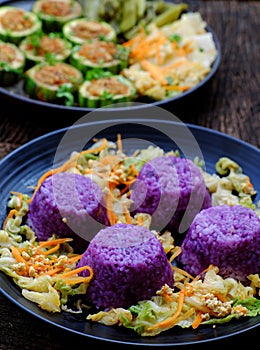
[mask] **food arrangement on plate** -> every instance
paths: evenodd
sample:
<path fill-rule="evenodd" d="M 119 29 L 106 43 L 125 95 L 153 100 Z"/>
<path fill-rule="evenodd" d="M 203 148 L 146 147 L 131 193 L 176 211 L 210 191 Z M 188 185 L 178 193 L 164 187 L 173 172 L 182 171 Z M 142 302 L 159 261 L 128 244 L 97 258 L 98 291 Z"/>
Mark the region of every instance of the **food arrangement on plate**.
<path fill-rule="evenodd" d="M 58 167 L 43 174 L 33 189 L 26 194 L 13 192 L 8 203 L 9 212 L 0 231 L 0 269 L 11 278 L 21 289 L 24 297 L 36 303 L 44 310 L 51 312 L 79 312 L 86 315 L 87 322 L 99 322 L 106 325 L 130 328 L 142 336 L 154 336 L 174 327 L 193 328 L 219 324 L 246 317 L 256 317 L 260 312 L 259 287 L 260 216 L 258 204 L 254 202 L 256 191 L 248 176 L 239 165 L 231 159 L 222 157 L 216 162 L 216 174 L 205 172 L 203 163 L 198 159 L 190 160 L 185 158 L 177 151 L 165 151 L 159 147 L 150 146 L 127 156 L 124 152 L 123 142 L 119 134 L 116 143 L 106 139 L 96 140 L 92 147 L 81 152 L 73 152 L 70 158 Z"/>
<path fill-rule="evenodd" d="M 144 101 L 161 101 L 173 98 L 195 87 L 209 75 L 218 53 L 212 33 L 206 29 L 207 24 L 202 18 L 199 12 L 187 12 L 188 7 L 185 3 L 177 4 L 161 1 L 143 1 L 129 0 L 122 3 L 118 0 L 112 1 L 97 1 L 45 0 L 37 0 L 30 11 L 10 6 L 0 6 L 0 85 L 8 89 L 22 82 L 22 88 L 25 95 L 35 100 L 61 105 L 88 108 L 96 108 L 119 102 Z"/>

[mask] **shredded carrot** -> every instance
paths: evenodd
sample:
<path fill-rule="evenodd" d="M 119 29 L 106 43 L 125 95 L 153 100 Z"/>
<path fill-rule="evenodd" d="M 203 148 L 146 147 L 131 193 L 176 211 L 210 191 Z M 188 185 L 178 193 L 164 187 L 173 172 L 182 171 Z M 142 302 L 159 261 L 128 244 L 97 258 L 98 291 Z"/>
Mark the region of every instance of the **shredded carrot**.
<path fill-rule="evenodd" d="M 144 60 L 140 62 L 141 67 L 145 70 L 150 73 L 151 77 L 155 79 L 156 80 L 160 81 L 163 85 L 167 85 L 168 83 L 166 79 L 164 78 L 163 73 L 160 67 L 153 64 L 147 60 Z"/>
<path fill-rule="evenodd" d="M 139 174 L 137 170 L 136 169 L 134 164 L 131 164 L 130 166 L 130 170 L 134 175 L 135 176 L 137 177 Z"/>
<path fill-rule="evenodd" d="M 161 68 L 163 72 L 166 72 L 178 67 L 179 66 L 185 63 L 187 63 L 187 59 L 183 58 L 183 59 L 177 61 L 169 65 L 165 66 Z"/>
<path fill-rule="evenodd" d="M 3 225 L 3 229 L 6 229 L 6 226 L 9 219 L 13 218 L 13 217 L 18 215 L 18 211 L 16 209 L 12 209 L 12 211 L 11 209 L 4 221 Z"/>
<path fill-rule="evenodd" d="M 138 216 L 137 221 L 139 225 L 143 225 L 143 221 L 142 217 Z"/>
<path fill-rule="evenodd" d="M 109 193 L 104 195 L 105 202 L 106 206 L 106 210 L 109 222 L 111 226 L 115 224 L 117 221 L 117 217 L 113 211 L 112 207 L 113 201 L 113 197 L 110 191 Z"/>
<path fill-rule="evenodd" d="M 70 277 L 74 275 L 76 275 L 81 272 L 85 270 L 88 270 L 90 274 L 88 277 L 90 280 L 93 276 L 93 271 L 91 267 L 89 266 L 83 266 L 81 267 L 59 275 L 62 279 L 65 278 Z"/>
<path fill-rule="evenodd" d="M 165 301 L 172 302 L 172 298 L 171 296 L 167 291 L 168 289 L 166 285 L 164 285 L 162 289 L 162 293 L 161 295 L 167 300 Z"/>
<path fill-rule="evenodd" d="M 219 300 L 223 302 L 227 302 L 227 301 L 226 297 L 219 293 L 214 293 L 214 294 Z"/>
<path fill-rule="evenodd" d="M 45 241 L 43 241 L 39 242 L 39 244 L 40 248 L 44 247 L 51 246 L 64 243 L 67 242 L 69 242 L 73 240 L 72 238 L 60 238 L 56 239 L 52 239 Z"/>
<path fill-rule="evenodd" d="M 42 252 L 43 255 L 48 255 L 53 254 L 53 253 L 58 251 L 60 247 L 60 244 L 58 244 L 52 248 L 47 250 L 47 251 Z"/>
<path fill-rule="evenodd" d="M 27 267 L 27 262 L 22 256 L 19 249 L 13 246 L 11 247 L 11 251 L 14 257 L 17 261 L 19 263 L 25 263 Z"/>
<path fill-rule="evenodd" d="M 192 328 L 195 329 L 200 325 L 203 319 L 202 316 L 203 313 L 200 311 L 199 311 L 196 316 L 195 319 L 192 324 Z"/>
<path fill-rule="evenodd" d="M 47 275 L 52 276 L 57 274 L 61 272 L 62 271 L 62 267 L 58 267 L 56 268 L 50 269 L 46 271 L 47 272 L 40 274 L 43 275 Z"/>
<path fill-rule="evenodd" d="M 253 186 L 251 182 L 249 177 L 247 176 L 246 178 L 246 182 L 248 186 L 248 187 L 253 188 Z"/>
<path fill-rule="evenodd" d="M 77 255 L 70 257 L 67 262 L 69 263 L 67 264 L 71 264 L 75 262 L 76 262 L 81 259 L 82 255 L 83 254 L 77 254 Z"/>
<path fill-rule="evenodd" d="M 182 310 L 184 299 L 185 291 L 184 289 L 179 292 L 178 304 L 177 309 L 173 316 L 169 317 L 169 318 L 154 325 L 148 328 L 147 331 L 149 332 L 155 329 L 160 328 L 167 328 L 172 326 L 175 322 L 177 318 L 180 314 Z"/>

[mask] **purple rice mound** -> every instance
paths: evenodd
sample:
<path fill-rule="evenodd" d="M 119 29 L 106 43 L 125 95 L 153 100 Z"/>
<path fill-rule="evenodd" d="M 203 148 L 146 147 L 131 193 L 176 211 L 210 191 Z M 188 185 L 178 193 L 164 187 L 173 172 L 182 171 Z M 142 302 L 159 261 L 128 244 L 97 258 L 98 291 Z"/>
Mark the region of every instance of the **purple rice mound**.
<path fill-rule="evenodd" d="M 108 225 L 108 221 L 105 209 L 102 205 L 103 199 L 103 194 L 101 188 L 89 178 L 78 174 L 66 173 L 57 173 L 45 179 L 33 198 L 30 204 L 26 223 L 35 233 L 39 240 L 46 240 L 53 235 L 60 237 L 70 237 L 77 241 L 83 242 L 87 240 L 99 231 L 104 225 Z M 85 242 L 83 251 L 87 246 Z"/>
<path fill-rule="evenodd" d="M 178 262 L 182 265 L 185 270 L 195 277 L 211 264 L 219 268 L 219 273 L 223 278 L 231 277 L 245 283 L 250 281 L 246 278 L 250 274 L 255 274 L 260 272 L 260 220 L 253 210 L 239 205 L 232 206 L 224 205 L 219 205 L 203 210 L 197 214 L 187 233 L 187 234 L 181 246 L 182 252 L 178 258 Z"/>
<path fill-rule="evenodd" d="M 89 303 L 98 309 L 106 309 L 121 307 L 127 308 L 141 300 L 150 299 L 165 283 L 173 288 L 173 274 L 165 252 L 160 242 L 152 232 L 144 227 L 130 224 L 117 224 L 101 230 L 93 239 L 79 262 L 78 267 L 89 265 L 93 270 L 94 276 L 89 285 L 86 296 Z M 81 274 L 88 277 L 89 271 L 83 271 Z"/>
<path fill-rule="evenodd" d="M 154 158 L 143 166 L 132 189 L 131 198 L 133 201 L 133 214 L 140 213 L 149 213 L 152 217 L 151 228 L 160 231 L 163 229 L 169 229 L 172 233 L 177 232 L 181 233 L 186 232 L 196 214 L 201 210 L 211 206 L 211 197 L 205 183 L 201 170 L 189 159 L 172 156 L 163 156 Z"/>

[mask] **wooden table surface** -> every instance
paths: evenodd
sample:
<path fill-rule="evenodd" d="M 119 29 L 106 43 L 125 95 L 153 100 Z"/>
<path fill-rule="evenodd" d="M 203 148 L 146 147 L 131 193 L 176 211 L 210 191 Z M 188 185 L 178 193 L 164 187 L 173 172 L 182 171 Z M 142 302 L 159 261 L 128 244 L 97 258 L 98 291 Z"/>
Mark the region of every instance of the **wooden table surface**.
<path fill-rule="evenodd" d="M 209 1 L 187 1 L 190 10 L 200 12 L 209 25 L 215 32 L 221 44 L 221 61 L 218 71 L 210 82 L 196 94 L 187 101 L 165 107 L 178 116 L 182 121 L 199 125 L 223 132 L 247 142 L 259 148 L 260 144 L 259 65 L 259 32 L 258 27 L 260 15 L 260 1 Z M 70 349 L 73 343 L 76 349 L 103 349 L 109 345 L 94 343 L 88 339 L 70 334 L 35 317 L 13 304 L 8 298 L 0 295 L 0 350 L 27 349 Z M 3 94 L 0 98 L 0 159 L 21 145 L 34 138 L 61 127 L 72 125 L 80 116 L 39 109 L 6 97 Z M 243 333 L 235 337 L 227 337 L 224 341 L 216 340 L 209 343 L 203 343 L 198 347 L 193 346 L 192 349 L 218 349 L 222 346 L 234 349 L 242 349 L 247 342 L 251 344 L 259 344 L 258 328 Z M 122 347 L 111 346 L 112 349 L 118 349 Z M 62 117 L 62 122 L 57 118 Z"/>

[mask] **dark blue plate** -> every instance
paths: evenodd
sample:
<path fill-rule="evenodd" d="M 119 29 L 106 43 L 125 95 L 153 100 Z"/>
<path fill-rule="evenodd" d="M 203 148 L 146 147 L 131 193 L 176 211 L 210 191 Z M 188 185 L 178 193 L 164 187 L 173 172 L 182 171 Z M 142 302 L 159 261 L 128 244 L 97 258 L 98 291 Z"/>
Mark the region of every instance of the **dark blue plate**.
<path fill-rule="evenodd" d="M 216 73 L 219 67 L 221 59 L 221 50 L 220 43 L 216 35 L 212 29 L 208 25 L 206 30 L 212 33 L 215 44 L 217 51 L 217 57 L 212 65 L 211 70 L 207 76 L 198 84 L 192 88 L 179 95 L 175 97 L 166 99 L 159 101 L 150 101 L 139 99 L 142 104 L 131 104 L 123 107 L 113 106 L 109 107 L 110 110 L 133 110 L 142 108 L 146 108 L 150 106 L 166 106 L 176 102 L 181 101 L 192 94 L 200 90 L 200 88 L 206 85 Z M 61 112 L 63 111 L 69 114 L 75 115 L 75 113 L 82 115 L 95 109 L 91 108 L 86 108 L 75 106 L 71 106 L 71 107 L 54 103 L 45 102 L 28 97 L 23 89 L 23 80 L 13 86 L 9 87 L 0 87 L 0 93 L 6 96 L 21 102 L 24 103 L 29 103 L 32 107 L 37 106 L 54 109 Z M 13 6 L 25 9 L 26 10 L 31 10 L 34 0 L 0 0 L 0 6 Z M 108 111 L 105 108 L 104 111 Z"/>
<path fill-rule="evenodd" d="M 259 166 L 260 162 L 260 150 L 249 144 L 219 132 L 202 127 L 182 123 L 169 120 L 165 120 L 138 118 L 114 119 L 102 121 L 102 120 L 76 125 L 69 129 L 65 128 L 42 136 L 22 146 L 5 157 L 0 163 L 1 172 L 0 189 L 0 224 L 2 224 L 6 214 L 6 206 L 10 191 L 17 191 L 30 193 L 28 186 L 35 185 L 38 178 L 46 171 L 60 162 L 65 161 L 73 150 L 80 150 L 91 143 L 92 137 L 105 137 L 109 140 L 116 140 L 118 132 L 122 135 L 124 148 L 128 152 L 132 153 L 135 149 L 151 143 L 159 146 L 166 150 L 179 148 L 188 158 L 193 158 L 197 154 L 204 158 L 206 169 L 210 173 L 215 172 L 215 162 L 222 156 L 227 156 L 239 163 L 245 173 L 249 175 L 256 189 L 260 190 Z M 111 345 L 118 343 L 122 345 L 157 346 L 164 347 L 199 344 L 230 337 L 257 327 L 260 321 L 260 317 L 245 318 L 222 325 L 217 325 L 215 329 L 211 326 L 202 326 L 195 330 L 176 327 L 155 337 L 141 337 L 129 330 L 117 327 L 109 327 L 95 323 L 87 322 L 84 317 L 66 313 L 52 314 L 45 312 L 29 301 L 22 297 L 20 289 L 4 274 L 0 272 L 0 283 L 2 293 L 18 306 L 35 316 L 53 325 L 74 333 L 91 339 L 104 341 Z M 259 201 L 259 193 L 255 200 Z"/>

